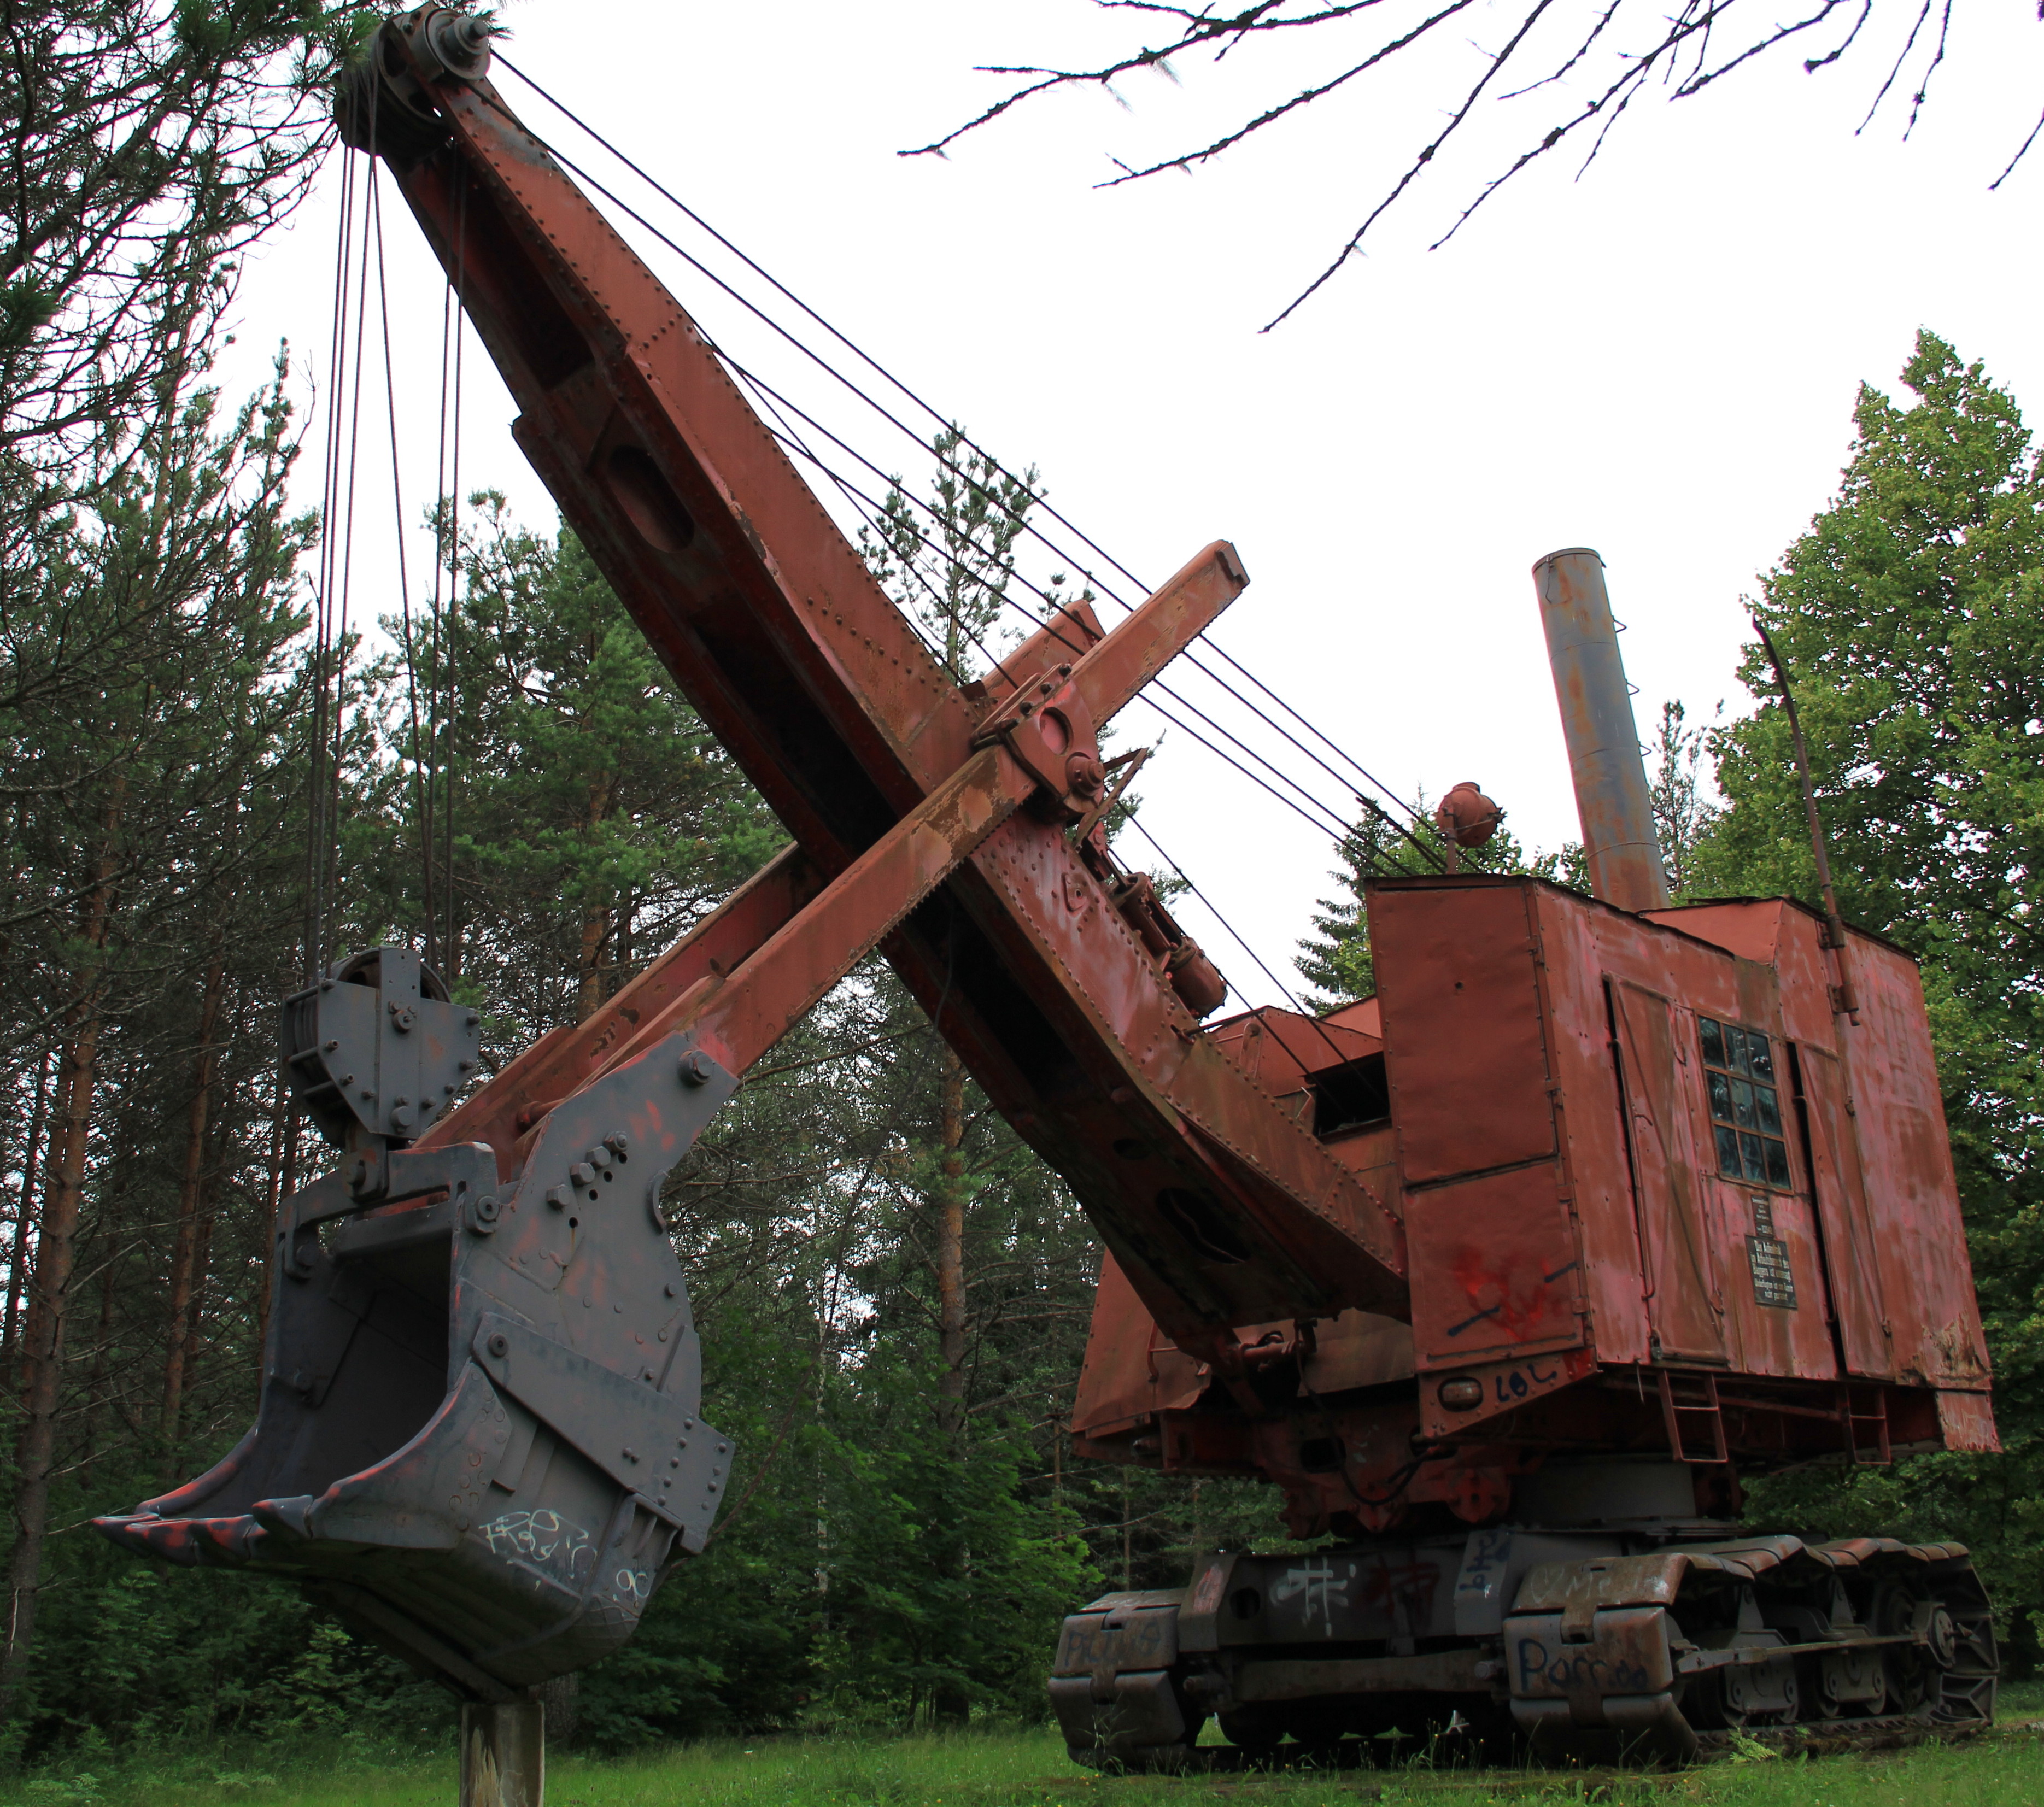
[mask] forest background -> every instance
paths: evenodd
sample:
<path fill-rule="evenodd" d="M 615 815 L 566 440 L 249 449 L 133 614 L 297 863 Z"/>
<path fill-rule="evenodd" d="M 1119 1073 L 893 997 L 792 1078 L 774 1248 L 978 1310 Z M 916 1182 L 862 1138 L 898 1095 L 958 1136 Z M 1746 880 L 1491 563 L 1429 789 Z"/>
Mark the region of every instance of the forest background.
<path fill-rule="evenodd" d="M 4 104 L 40 135 L 8 201 L 15 252 L 0 276 L 0 827 L 7 868 L 0 967 L 0 1410 L 6 1418 L 9 1606 L 0 1701 L 12 1756 L 239 1733 L 384 1727 L 432 1735 L 449 1705 L 279 1589 L 240 1575 L 160 1571 L 120 1556 L 84 1527 L 214 1460 L 252 1418 L 277 1199 L 321 1159 L 276 1087 L 274 1010 L 320 959 L 391 938 L 421 945 L 483 1017 L 491 1063 L 591 1009 L 776 849 L 780 830 L 678 696 L 574 539 L 516 520 L 486 490 L 436 509 L 447 583 L 365 639 L 336 636 L 334 539 L 288 486 L 302 443 L 289 370 L 253 397 L 221 397 L 209 378 L 240 253 L 290 212 L 325 148 L 321 84 L 361 36 L 357 15 L 255 0 L 230 8 L 33 8 Z M 671 1184 L 664 1205 L 694 1294 L 708 1362 L 705 1409 L 745 1454 L 711 1548 L 659 1598 L 637 1641 L 555 1702 L 559 1732 L 607 1746 L 709 1731 L 1035 1716 L 1058 1617 L 1101 1583 L 1174 1584 L 1201 1546 L 1280 1539 L 1263 1494 L 1072 1463 L 1064 1433 L 1098 1251 L 1068 1194 L 993 1114 L 884 968 L 858 973 L 751 1079 Z M 1865 390 L 1839 496 L 1765 579 L 1760 600 L 1796 675 L 1846 914 L 1923 957 L 2008 1453 L 1916 1460 L 1846 1485 L 1820 1475 L 1756 1496 L 1759 1517 L 1968 1542 L 1988 1567 L 2019 1666 L 2037 1658 L 2040 1468 L 2037 850 L 2044 826 L 2044 491 L 2013 400 L 1927 333 L 1904 371 L 1908 405 Z M 1655 792 L 1681 895 L 1815 891 L 1781 720 L 1766 700 L 1730 723 L 1662 719 Z M 940 437 L 935 478 L 908 478 L 945 524 L 938 552 L 883 511 L 863 550 L 962 673 L 998 612 L 1032 492 Z M 1384 854 L 1374 816 L 1331 850 L 1338 884 L 1302 927 L 1301 974 L 1330 1002 L 1370 987 L 1362 883 Z M 1489 858 L 1571 877 L 1570 849 L 1541 857 L 1501 836 Z"/>

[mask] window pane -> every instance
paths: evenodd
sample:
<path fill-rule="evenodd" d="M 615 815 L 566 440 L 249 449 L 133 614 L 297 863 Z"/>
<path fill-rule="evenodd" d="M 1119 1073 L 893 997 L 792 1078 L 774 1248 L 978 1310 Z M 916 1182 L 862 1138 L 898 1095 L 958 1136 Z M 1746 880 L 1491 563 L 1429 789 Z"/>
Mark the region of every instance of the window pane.
<path fill-rule="evenodd" d="M 1712 1115 L 1716 1119 L 1728 1122 L 1733 1120 L 1731 1088 L 1731 1083 L 1727 1076 L 1716 1072 L 1708 1072 L 1706 1075 L 1709 1092 Z"/>
<path fill-rule="evenodd" d="M 1750 1072 L 1756 1079 L 1771 1083 L 1775 1079 L 1769 1038 L 1758 1033 L 1748 1031 L 1744 1035 Z"/>
<path fill-rule="evenodd" d="M 1743 1072 L 1747 1070 L 1746 1039 L 1744 1031 L 1727 1024 L 1723 1031 L 1727 1054 L 1726 1065 L 1735 1072 Z"/>
<path fill-rule="evenodd" d="M 1767 1184 L 1786 1190 L 1791 1184 L 1785 1143 L 1769 1138 L 1765 1143 Z"/>
<path fill-rule="evenodd" d="M 1758 1181 L 1764 1178 L 1765 1168 L 1762 1138 L 1750 1134 L 1742 1134 L 1739 1138 L 1744 1161 L 1745 1172 L 1747 1178 Z"/>
<path fill-rule="evenodd" d="M 1753 1088 L 1758 1126 L 1763 1133 L 1777 1136 L 1783 1134 L 1777 1091 L 1771 1087 L 1756 1085 Z"/>
<path fill-rule="evenodd" d="M 1704 1057 L 1707 1064 L 1721 1067 L 1727 1064 L 1721 1024 L 1713 1019 L 1700 1017 L 1699 1021 Z"/>
<path fill-rule="evenodd" d="M 1754 1126 L 1754 1088 L 1745 1080 L 1734 1080 L 1730 1082 L 1735 1122 L 1742 1128 L 1751 1128 Z"/>
<path fill-rule="evenodd" d="M 1736 1179 L 1742 1176 L 1742 1164 L 1740 1157 L 1738 1133 L 1727 1126 L 1714 1126 L 1720 1172 L 1727 1177 Z"/>

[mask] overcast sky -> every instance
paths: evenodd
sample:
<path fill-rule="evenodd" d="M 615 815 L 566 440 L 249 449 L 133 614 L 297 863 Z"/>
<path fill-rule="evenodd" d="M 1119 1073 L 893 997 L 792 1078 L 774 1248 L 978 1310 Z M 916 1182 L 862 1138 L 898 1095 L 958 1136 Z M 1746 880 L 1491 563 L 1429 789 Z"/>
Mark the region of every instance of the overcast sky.
<path fill-rule="evenodd" d="M 1436 54 L 1339 94 L 1201 171 L 1100 190 L 1115 167 L 1187 147 L 1300 84 L 1371 31 L 1312 33 L 1121 89 L 1051 97 L 963 141 L 947 160 L 897 156 L 970 116 L 995 90 L 973 64 L 1076 59 L 1124 41 L 1132 20 L 1078 1 L 756 0 L 743 7 L 528 0 L 504 7 L 510 58 L 1007 462 L 1038 466 L 1055 505 L 1150 584 L 1217 536 L 1234 540 L 1254 580 L 1215 638 L 1402 796 L 1479 780 L 1528 844 L 1552 847 L 1575 834 L 1573 806 L 1527 570 L 1543 552 L 1583 543 L 1604 553 L 1643 735 L 1666 696 L 1739 714 L 1742 600 L 1834 489 L 1861 381 L 1892 389 L 1919 325 L 1940 332 L 2034 408 L 2043 408 L 2044 151 L 1994 194 L 1987 187 L 2037 118 L 2044 34 L 2029 0 L 1983 0 L 1959 11 L 1949 58 L 1911 141 L 1893 104 L 1854 136 L 1886 65 L 1884 42 L 1814 77 L 1791 54 L 1681 104 L 1643 98 L 1585 177 L 1558 161 L 1512 183 L 1445 250 L 1425 251 L 1481 182 L 1520 148 L 1538 97 L 1493 111 L 1461 155 L 1438 159 L 1358 261 L 1274 334 L 1258 332 L 1347 236 L 1516 20 L 1516 7 L 1477 12 Z M 1155 834 L 1281 977 L 1332 858 L 1329 838 L 1173 731 L 1141 783 Z M 257 253 L 245 278 L 225 384 L 245 389 L 282 336 L 309 367 L 325 368 L 337 164 L 290 228 Z M 713 336 L 888 470 L 916 480 L 928 461 L 845 405 L 828 380 L 628 224 L 627 232 Z M 442 283 L 401 205 L 386 221 L 408 512 L 422 510 L 431 484 Z M 463 419 L 463 484 L 501 487 L 524 519 L 551 525 L 552 505 L 508 438 L 509 400 L 471 341 Z M 361 459 L 352 587 L 357 614 L 395 605 L 397 580 L 380 402 Z M 1189 901 L 1185 915 L 1251 1002 L 1275 997 L 1249 958 Z M 499 87 L 541 134 L 584 161 L 573 134 L 506 73 Z M 1191 674 L 1185 693 L 1251 739 L 1254 724 Z M 1354 813 L 1335 781 L 1292 755 L 1289 765 L 1329 806 Z M 1153 740 L 1160 724 L 1132 710 L 1120 746 Z"/>

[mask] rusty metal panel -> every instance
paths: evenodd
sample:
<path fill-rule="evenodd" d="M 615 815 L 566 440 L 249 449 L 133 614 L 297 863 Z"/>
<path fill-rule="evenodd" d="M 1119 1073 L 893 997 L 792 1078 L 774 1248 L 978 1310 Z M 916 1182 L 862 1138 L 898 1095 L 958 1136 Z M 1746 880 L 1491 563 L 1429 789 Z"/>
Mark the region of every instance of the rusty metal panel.
<path fill-rule="evenodd" d="M 1452 1367 L 1437 1366 L 1420 1391 L 1420 1433 L 1429 1438 L 1467 1437 L 1476 1426 L 1516 1411 L 1590 1378 L 1598 1371 L 1601 1346 L 1520 1353 Z M 1498 1426 L 1489 1434 L 1508 1435 L 1507 1427 Z M 1451 1389 L 1452 1406 L 1441 1397 Z"/>
<path fill-rule="evenodd" d="M 1581 1258 L 1572 1218 L 1560 1196 L 1555 1164 L 1546 1163 L 1428 1189 L 1407 1199 L 1408 1236 L 1413 1287 L 1414 1342 L 1422 1368 L 1437 1368 L 1493 1357 L 1500 1351 L 1551 1349 L 1582 1341 Z"/>
<path fill-rule="evenodd" d="M 1511 1690 L 1516 1698 L 1594 1700 L 1600 1697 L 1653 1695 L 1671 1689 L 1675 1678 L 1666 1610 L 1658 1606 L 1608 1609 L 1594 1613 L 1587 1641 L 1566 1636 L 1563 1613 L 1516 1615 L 1505 1621 L 1506 1665 Z"/>
<path fill-rule="evenodd" d="M 1719 1361 L 1755 1374 L 1822 1379 L 1836 1373 L 1818 1236 L 1795 1119 L 1792 1071 L 1775 969 L 1684 936 L 1652 936 L 1627 953 L 1616 930 L 1605 938 L 1635 1176 L 1639 1190 L 1642 1259 L 1661 1352 L 1669 1359 Z M 1774 1151 L 1762 1181 L 1738 1166 L 1727 1174 L 1713 1114 L 1741 1099 L 1765 1118 Z M 1739 1049 L 1766 1067 L 1742 1080 L 1721 1069 L 1734 1030 Z M 1733 925 L 1773 940 L 1779 923 L 1774 912 L 1739 912 Z"/>
<path fill-rule="evenodd" d="M 1312 1343 L 1302 1358 L 1301 1391 L 1324 1396 L 1354 1389 L 1382 1385 L 1410 1379 L 1415 1371 L 1412 1326 L 1397 1320 L 1361 1311 L 1349 1311 L 1315 1327 Z"/>
<path fill-rule="evenodd" d="M 1089 1677 L 1053 1676 L 1047 1683 L 1051 1702 L 1069 1749 L 1076 1751 L 1104 1751 L 1111 1756 L 1128 1758 L 1181 1743 L 1187 1735 L 1184 1718 L 1168 1671 L 1118 1673 L 1109 1677 L 1103 1699 Z"/>
<path fill-rule="evenodd" d="M 1064 1620 L 1054 1665 L 1054 1673 L 1067 1675 L 1166 1669 L 1177 1660 L 1178 1606 L 1175 1600 L 1169 1605 L 1113 1606 L 1104 1611 L 1090 1611 L 1070 1615 Z"/>
<path fill-rule="evenodd" d="M 1715 1199 L 1719 1256 L 1731 1312 L 1737 1366 L 1744 1372 L 1776 1376 L 1828 1380 L 1838 1374 L 1838 1360 L 1829 1323 L 1828 1296 L 1813 1211 L 1801 1172 L 1800 1153 L 1792 1148 L 1797 1191 L 1761 1191 L 1719 1177 L 1706 1183 Z"/>
<path fill-rule="evenodd" d="M 1132 1103 L 1145 1091 L 1182 1128 L 1178 1141 L 1208 1168 L 1204 1187 L 1165 1181 L 1166 1189 L 1202 1194 L 1228 1218 L 1204 1236 L 1185 1234 L 1181 1217 L 1205 1207 L 1154 1192 L 1145 1210 L 1138 1164 L 1123 1161 L 1124 1197 L 1104 1210 L 1082 1184 L 1078 1189 L 1146 1301 L 1181 1344 L 1185 1342 L 1157 1279 L 1188 1298 L 1208 1300 L 1209 1326 L 1333 1313 L 1348 1306 L 1403 1312 L 1404 1243 L 1399 1222 L 1199 1029 L 1062 833 L 1022 814 L 989 838 L 977 865 L 999 883 L 1003 934 L 1024 931 L 1061 977 L 1059 1003 L 1081 1016 L 1070 1031 L 1073 1044 L 1102 1054 L 1099 1078 L 1112 1103 Z"/>
<path fill-rule="evenodd" d="M 1987 1453 L 1999 1453 L 2001 1448 L 1993 1417 L 1991 1396 L 1984 1392 L 1941 1390 L 1936 1395 L 1938 1425 L 1946 1448 Z"/>
<path fill-rule="evenodd" d="M 1710 1230 L 1705 1222 L 1702 1180 L 1692 1126 L 1695 1064 L 1677 1058 L 1678 1048 L 1687 1052 L 1688 1031 L 1669 1001 L 1624 981 L 1614 981 L 1610 993 L 1620 1057 L 1624 1104 L 1639 1211 L 1639 1230 L 1656 1353 L 1678 1359 L 1722 1360 L 1725 1353 L 1724 1310 Z"/>
<path fill-rule="evenodd" d="M 1374 994 L 1332 1011 L 1323 1021 L 1332 1029 L 1351 1030 L 1381 1042 L 1383 1034 L 1381 1002 Z"/>
<path fill-rule="evenodd" d="M 1892 1287 L 1884 1297 L 1897 1369 L 1919 1383 L 1969 1389 L 1984 1386 L 1989 1370 L 1967 1253 L 1928 1022 L 1918 973 L 1908 957 L 1879 942 L 1854 934 L 1851 952 L 1861 1003 L 1862 1026 L 1842 1030 L 1842 1045 L 1849 1050 L 1846 1113 L 1858 1145 L 1873 1232 L 1879 1241 L 1884 1274 L 1908 1276 L 1908 1285 Z"/>
<path fill-rule="evenodd" d="M 1380 985 L 1389 1075 L 1405 1187 L 1539 1159 L 1555 1153 L 1556 1140 L 1526 883 L 1475 879 L 1420 886 L 1392 884 L 1370 886 L 1367 904 Z"/>
<path fill-rule="evenodd" d="M 1584 1264 L 1585 1291 L 1599 1358 L 1605 1362 L 1641 1362 L 1647 1360 L 1650 1333 L 1633 1181 L 1627 1157 L 1622 1094 L 1604 976 L 1614 935 L 1628 947 L 1642 939 L 1636 920 L 1558 888 L 1542 888 L 1531 893 L 1541 945 L 1548 1057 L 1553 1072 L 1566 1192 L 1576 1219 Z"/>
<path fill-rule="evenodd" d="M 1280 1098 L 1299 1092 L 1314 1073 L 1382 1051 L 1381 1037 L 1355 1028 L 1274 1007 L 1260 1007 L 1232 1018 L 1207 1025 L 1207 1033 L 1265 1091 Z"/>
<path fill-rule="evenodd" d="M 1086 1350 L 1073 1408 L 1070 1428 L 1081 1436 L 1103 1435 L 1150 1414 L 1190 1406 L 1206 1387 L 1198 1360 L 1167 1342 L 1110 1253 L 1103 1256 Z"/>
<path fill-rule="evenodd" d="M 1793 1039 L 1809 1139 L 1808 1163 L 1840 1345 L 1848 1372 L 1919 1384 L 1955 1384 L 1962 1391 L 1984 1385 L 1986 1368 L 1927 1018 L 1914 962 L 1900 950 L 1857 930 L 1850 931 L 1854 972 L 1862 993 L 1861 1022 L 1852 1026 L 1831 1009 L 1836 959 L 1820 946 L 1821 919 L 1793 901 L 1756 899 L 1658 913 L 1657 918 L 1753 961 L 1769 960 L 1777 981 L 1780 1031 Z"/>

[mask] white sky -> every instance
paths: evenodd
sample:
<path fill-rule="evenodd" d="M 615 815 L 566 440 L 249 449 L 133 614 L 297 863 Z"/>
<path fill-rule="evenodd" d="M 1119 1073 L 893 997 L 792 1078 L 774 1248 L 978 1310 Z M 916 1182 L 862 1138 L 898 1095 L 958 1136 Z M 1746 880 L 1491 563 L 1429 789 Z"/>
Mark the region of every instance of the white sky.
<path fill-rule="evenodd" d="M 1996 195 L 1986 187 L 2037 118 L 2044 36 L 2029 0 L 1981 0 L 1958 11 L 1950 58 L 1911 143 L 1896 106 L 1853 136 L 1886 66 L 1885 40 L 1813 78 L 1793 54 L 1760 64 L 1698 101 L 1641 100 L 1586 178 L 1561 162 L 1515 182 L 1444 251 L 1424 251 L 1480 182 L 1522 146 L 1536 99 L 1493 111 L 1462 158 L 1441 157 L 1352 267 L 1274 335 L 1255 331 L 1316 273 L 1396 174 L 1518 15 L 1512 6 L 1477 13 L 1439 52 L 1323 102 L 1199 174 L 1097 190 L 1112 167 L 1185 148 L 1326 69 L 1338 43 L 1325 32 L 1124 85 L 1128 110 L 1096 93 L 1051 97 L 963 141 L 947 161 L 896 156 L 967 117 L 993 90 L 974 63 L 1078 59 L 1123 43 L 1131 20 L 1077 1 L 756 0 L 742 7 L 513 0 L 509 56 L 1011 466 L 1037 465 L 1058 507 L 1152 584 L 1216 536 L 1233 539 L 1254 578 L 1215 638 L 1401 794 L 1481 781 L 1528 844 L 1552 847 L 1574 833 L 1573 808 L 1527 570 L 1542 553 L 1583 543 L 1604 553 L 1643 731 L 1666 696 L 1749 707 L 1732 678 L 1746 592 L 1827 498 L 1846 454 L 1857 384 L 1892 387 L 1919 324 L 1941 332 L 2033 406 L 2043 405 L 2044 148 Z M 1144 775 L 1145 823 L 1281 976 L 1331 861 L 1330 840 L 1174 732 Z M 295 223 L 252 260 L 223 381 L 238 394 L 284 335 L 304 364 L 325 368 L 337 164 Z M 407 513 L 423 511 L 433 458 L 441 283 L 401 205 L 387 219 Z M 888 469 L 918 479 L 928 461 L 832 401 L 831 385 L 630 226 L 627 232 L 713 336 Z M 551 526 L 552 505 L 509 440 L 509 399 L 471 340 L 463 484 L 501 486 L 528 521 Z M 394 607 L 396 581 L 381 384 L 366 390 L 352 587 L 357 614 Z M 1191 900 L 1182 913 L 1252 1003 L 1274 992 Z M 498 76 L 505 98 L 544 136 L 590 159 L 514 78 Z M 1166 677 L 1250 738 L 1243 718 L 1193 673 Z M 1354 813 L 1331 778 L 1288 762 L 1328 802 Z M 1119 746 L 1151 739 L 1155 725 L 1132 711 Z M 317 416 L 302 489 L 317 495 Z"/>

